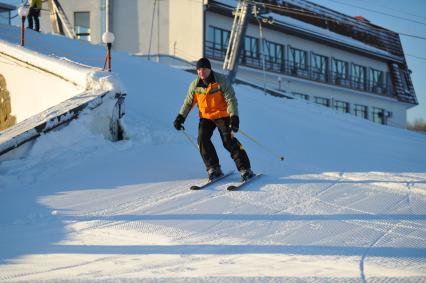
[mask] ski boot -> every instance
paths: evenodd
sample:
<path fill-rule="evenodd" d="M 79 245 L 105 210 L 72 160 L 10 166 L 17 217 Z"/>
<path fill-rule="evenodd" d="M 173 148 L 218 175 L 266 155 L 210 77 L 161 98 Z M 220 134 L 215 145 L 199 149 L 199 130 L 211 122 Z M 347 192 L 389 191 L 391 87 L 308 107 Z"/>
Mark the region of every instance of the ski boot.
<path fill-rule="evenodd" d="M 211 181 L 215 179 L 223 176 L 224 175 L 219 165 L 215 167 L 209 168 L 208 171 L 207 170 L 209 180 Z"/>
<path fill-rule="evenodd" d="M 248 180 L 255 176 L 255 175 L 251 169 L 242 169 L 241 171 L 240 169 L 241 181 L 243 181 L 243 182 Z"/>

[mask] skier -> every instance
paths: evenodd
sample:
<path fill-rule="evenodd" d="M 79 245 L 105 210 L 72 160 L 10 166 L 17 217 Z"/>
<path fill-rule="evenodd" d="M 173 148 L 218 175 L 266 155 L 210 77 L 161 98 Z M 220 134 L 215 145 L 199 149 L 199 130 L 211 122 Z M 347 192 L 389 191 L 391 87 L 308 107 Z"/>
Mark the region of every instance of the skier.
<path fill-rule="evenodd" d="M 232 132 L 238 132 L 239 128 L 238 103 L 232 85 L 224 75 L 217 73 L 212 70 L 210 61 L 206 58 L 200 58 L 196 64 L 197 78 L 190 85 L 184 102 L 174 122 L 174 127 L 178 130 L 184 130 L 183 124 L 192 107 L 197 103 L 198 105 L 200 121 L 199 120 L 198 143 L 199 150 L 205 164 L 209 179 L 213 180 L 223 175 L 215 148 L 211 140 L 214 130 L 218 128 L 223 145 L 230 153 L 243 180 L 247 180 L 253 177 L 254 173 L 252 172 L 249 159 L 242 145 L 234 136 Z"/>
<path fill-rule="evenodd" d="M 40 13 L 42 6 L 42 0 L 30 0 L 29 11 L 29 13 L 27 17 L 28 21 L 28 28 L 33 29 L 36 31 L 39 32 L 40 27 L 39 16 L 40 18 Z M 35 30 L 34 28 L 33 21 L 34 19 L 35 25 Z"/>

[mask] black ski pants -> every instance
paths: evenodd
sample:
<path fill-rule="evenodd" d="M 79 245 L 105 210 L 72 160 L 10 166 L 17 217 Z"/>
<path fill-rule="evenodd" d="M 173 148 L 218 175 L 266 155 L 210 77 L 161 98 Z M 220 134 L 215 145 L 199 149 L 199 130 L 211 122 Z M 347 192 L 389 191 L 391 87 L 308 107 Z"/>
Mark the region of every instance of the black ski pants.
<path fill-rule="evenodd" d="M 234 161 L 238 170 L 250 169 L 250 162 L 246 152 L 241 144 L 234 136 L 230 128 L 230 117 L 213 120 L 201 118 L 199 124 L 198 141 L 199 149 L 207 170 L 219 165 L 219 161 L 217 153 L 213 144 L 211 138 L 215 129 L 218 128 L 223 145 L 230 153 L 231 157 Z"/>
<path fill-rule="evenodd" d="M 29 8 L 29 13 L 27 17 L 28 21 L 28 28 L 33 29 L 38 32 L 40 29 L 40 23 L 39 19 L 40 15 L 40 9 L 33 8 Z M 35 23 L 35 29 L 34 26 L 34 21 Z"/>

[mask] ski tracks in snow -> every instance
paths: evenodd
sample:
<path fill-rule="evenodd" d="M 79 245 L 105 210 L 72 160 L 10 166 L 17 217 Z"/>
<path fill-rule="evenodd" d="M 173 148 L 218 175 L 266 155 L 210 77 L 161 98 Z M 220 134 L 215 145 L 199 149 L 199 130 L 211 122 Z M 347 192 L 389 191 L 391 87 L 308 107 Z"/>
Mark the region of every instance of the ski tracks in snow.
<path fill-rule="evenodd" d="M 359 225 L 364 231 L 364 233 L 371 233 L 367 231 L 375 231 L 376 237 L 372 238 L 373 234 L 366 239 L 370 238 L 370 244 L 365 246 L 365 252 L 362 254 L 359 265 L 361 278 L 362 282 L 367 282 L 367 275 L 365 265 L 366 260 L 371 250 L 382 242 L 386 237 L 401 238 L 407 241 L 414 241 L 422 244 L 421 249 L 425 246 L 424 238 L 410 235 L 415 231 L 426 234 L 423 224 L 407 219 L 398 219 L 398 215 L 393 220 L 391 214 L 386 214 L 390 211 L 404 211 L 408 217 L 412 215 L 424 214 L 425 203 L 423 197 L 423 206 L 418 205 L 421 211 L 414 211 L 412 199 L 414 192 L 410 189 L 415 187 L 416 182 L 413 178 L 417 180 L 421 187 L 415 191 L 421 196 L 424 195 L 424 180 L 418 176 L 405 176 L 405 174 L 395 176 L 375 173 L 366 174 L 363 179 L 359 179 L 360 176 L 356 176 L 358 180 L 353 180 L 353 176 L 345 178 L 344 173 L 332 174 L 339 178 L 320 189 L 309 197 L 301 198 L 293 204 L 293 214 L 296 207 L 305 208 L 312 208 L 320 203 L 325 205 L 323 209 L 327 207 L 332 208 L 333 213 L 347 211 L 350 213 L 366 215 L 359 220 L 346 220 L 342 218 L 341 223 L 347 223 L 353 225 Z M 365 196 L 359 195 L 351 202 L 340 202 L 348 192 L 348 187 L 354 187 L 353 192 L 364 189 L 366 191 Z M 369 198 L 373 198 L 384 196 L 383 206 L 379 207 L 370 207 L 366 204 Z M 389 215 L 388 220 L 375 220 L 376 215 L 379 215 L 379 219 L 386 215 Z M 325 226 L 320 223 L 311 226 L 320 230 Z M 276 211 L 276 215 L 288 211 L 286 209 Z M 328 178 L 318 178 L 319 183 Z M 371 177 L 377 177 L 376 175 L 382 176 L 377 180 Z M 405 229 L 403 232 L 398 232 L 399 228 Z M 330 239 L 336 235 L 329 234 Z M 385 230 L 380 226 L 388 226 Z M 317 212 L 322 209 L 315 208 Z M 322 238 L 323 241 L 328 239 Z M 393 259 L 398 261 L 401 259 Z M 327 173 L 326 176 L 331 174 Z"/>
<path fill-rule="evenodd" d="M 365 174 L 361 175 L 342 173 L 327 173 L 316 175 L 303 175 L 280 178 L 269 176 L 252 184 L 242 191 L 226 192 L 225 180 L 210 188 L 195 192 L 187 189 L 197 180 L 144 184 L 98 191 L 95 198 L 90 191 L 69 192 L 65 195 L 49 197 L 42 202 L 59 211 L 59 217 L 64 217 L 69 237 L 59 245 L 66 251 L 75 245 L 92 247 L 96 252 L 87 256 L 80 267 L 69 260 L 53 266 L 49 269 L 38 267 L 28 274 L 18 273 L 6 280 L 36 279 L 41 274 L 51 274 L 55 272 L 80 269 L 92 275 L 98 265 L 93 260 L 112 262 L 120 260 L 122 255 L 112 255 L 107 259 L 102 252 L 103 247 L 114 251 L 120 249 L 122 242 L 124 254 L 132 247 L 143 254 L 158 247 L 157 265 L 141 264 L 144 273 L 162 270 L 172 277 L 187 267 L 202 266 L 213 260 L 219 264 L 231 260 L 240 269 L 239 261 L 248 256 L 247 251 L 262 254 L 266 261 L 281 258 L 284 265 L 288 265 L 292 257 L 309 257 L 311 249 L 316 257 L 333 257 L 351 261 L 359 256 L 358 266 L 360 278 L 363 283 L 375 276 L 366 264 L 371 253 L 374 267 L 383 265 L 381 260 L 377 261 L 377 247 L 392 247 L 392 241 L 415 243 L 416 247 L 424 248 L 426 244 L 421 235 L 426 234 L 424 222 L 390 216 L 386 217 L 388 211 L 409 215 L 425 214 L 426 201 L 417 192 L 423 188 L 423 183 L 413 178 L 399 178 L 397 182 L 391 183 L 397 178 L 390 175 Z M 194 246 L 207 251 L 207 256 L 189 252 L 182 254 L 179 260 L 161 261 L 163 251 L 171 251 L 173 258 L 187 247 L 192 250 Z M 408 266 L 406 257 L 390 257 L 383 255 L 393 264 Z M 224 247 L 231 245 L 236 247 L 235 254 L 222 254 Z M 284 274 L 279 262 L 275 261 L 275 274 Z M 421 258 L 412 260 L 417 266 L 421 266 Z M 270 251 L 271 246 L 279 250 L 275 253 Z M 305 267 L 302 259 L 297 268 Z M 204 271 L 214 275 L 214 269 Z M 421 274 L 420 270 L 414 269 L 414 274 Z M 14 272 L 7 272 L 6 276 L 12 276 Z M 336 249 L 337 253 L 327 250 Z M 127 276 L 123 273 L 116 276 Z M 323 254 L 316 254 L 322 250 Z"/>

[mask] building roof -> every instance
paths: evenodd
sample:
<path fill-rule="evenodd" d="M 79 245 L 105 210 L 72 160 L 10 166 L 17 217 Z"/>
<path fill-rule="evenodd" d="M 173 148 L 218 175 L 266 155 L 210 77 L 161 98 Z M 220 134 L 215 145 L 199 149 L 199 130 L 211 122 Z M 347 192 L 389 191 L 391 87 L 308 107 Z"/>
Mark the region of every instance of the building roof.
<path fill-rule="evenodd" d="M 11 10 L 15 10 L 16 8 L 16 6 L 0 2 L 0 8 L 2 9 Z"/>

